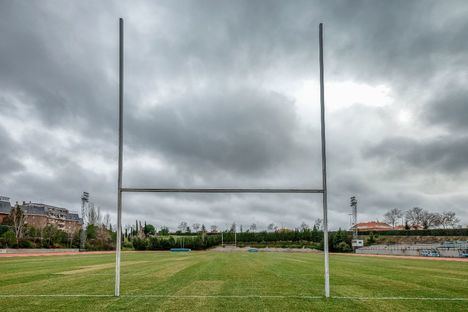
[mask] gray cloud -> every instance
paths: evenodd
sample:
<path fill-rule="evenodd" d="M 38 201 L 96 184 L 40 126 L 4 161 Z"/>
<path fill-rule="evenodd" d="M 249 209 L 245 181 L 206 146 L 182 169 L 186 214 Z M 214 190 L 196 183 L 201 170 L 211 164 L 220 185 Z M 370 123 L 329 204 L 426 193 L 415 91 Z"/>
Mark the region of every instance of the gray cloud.
<path fill-rule="evenodd" d="M 450 83 L 445 83 L 442 90 L 436 94 L 428 101 L 424 116 L 427 120 L 428 123 L 445 126 L 456 133 L 463 131 L 465 134 L 468 129 L 468 92 L 465 87 L 459 82 L 454 82 Z"/>
<path fill-rule="evenodd" d="M 365 153 L 366 156 L 375 157 L 384 162 L 394 162 L 394 166 L 398 166 L 404 170 L 415 168 L 424 172 L 431 173 L 435 172 L 452 174 L 461 174 L 468 169 L 468 137 L 443 136 L 434 138 L 428 141 L 397 137 L 391 137 L 384 140 L 380 143 L 368 149 Z"/>
<path fill-rule="evenodd" d="M 20 161 L 17 160 L 15 150 L 17 149 L 8 149 L 8 147 L 14 147 L 15 145 L 14 141 L 13 141 L 2 127 L 0 127 L 0 144 L 3 148 L 0 149 L 0 170 L 2 173 L 2 178 L 7 179 L 9 174 L 12 174 L 17 171 L 21 171 L 23 167 Z"/>
<path fill-rule="evenodd" d="M 250 89 L 242 89 L 230 92 L 198 95 L 183 94 L 172 100 L 157 106 L 141 117 L 136 117 L 132 122 L 130 133 L 129 144 L 132 148 L 160 151 L 160 155 L 168 162 L 172 162 L 194 172 L 219 170 L 247 176 L 257 175 L 281 166 L 295 158 L 306 155 L 307 147 L 297 143 L 301 140 L 293 101 L 277 93 L 257 91 Z"/>

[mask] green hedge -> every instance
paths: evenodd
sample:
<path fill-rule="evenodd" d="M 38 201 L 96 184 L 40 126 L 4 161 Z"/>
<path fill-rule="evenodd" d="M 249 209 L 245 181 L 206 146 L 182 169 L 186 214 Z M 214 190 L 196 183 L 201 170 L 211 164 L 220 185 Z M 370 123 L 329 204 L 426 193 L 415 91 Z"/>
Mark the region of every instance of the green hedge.
<path fill-rule="evenodd" d="M 189 248 L 193 250 L 202 250 L 216 246 L 221 244 L 221 235 L 207 235 L 203 236 L 201 235 L 199 236 L 190 236 L 182 237 L 166 236 L 143 238 L 136 238 L 132 239 L 132 243 L 135 250 L 168 250 L 172 248 Z"/>
<path fill-rule="evenodd" d="M 275 242 L 240 242 L 236 245 L 239 247 L 268 248 L 266 247 L 272 248 L 300 248 L 319 249 L 321 243 L 317 243 L 306 241 L 293 242 L 287 241 L 277 241 Z"/>
<path fill-rule="evenodd" d="M 316 230 L 307 230 L 303 231 L 295 230 L 296 231 L 280 232 L 268 232 L 264 231 L 260 232 L 249 232 L 237 233 L 236 239 L 233 232 L 223 232 L 223 239 L 225 243 L 234 243 L 235 239 L 239 242 L 251 243 L 254 242 L 260 243 L 263 242 L 270 242 L 287 241 L 292 242 L 307 241 L 319 243 L 323 237 L 323 232 Z M 222 234 L 214 234 L 220 236 Z"/>

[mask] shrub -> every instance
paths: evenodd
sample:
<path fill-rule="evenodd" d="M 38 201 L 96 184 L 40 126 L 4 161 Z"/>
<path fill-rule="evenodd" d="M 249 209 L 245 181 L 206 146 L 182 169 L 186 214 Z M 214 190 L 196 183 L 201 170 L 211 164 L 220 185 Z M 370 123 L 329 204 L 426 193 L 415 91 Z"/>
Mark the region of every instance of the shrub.
<path fill-rule="evenodd" d="M 135 250 L 146 250 L 148 246 L 148 241 L 146 239 L 134 238 L 132 241 L 133 246 Z"/>
<path fill-rule="evenodd" d="M 343 241 L 337 244 L 339 245 L 336 246 L 336 250 L 342 252 L 348 252 L 352 250 L 352 248 L 345 242 Z"/>
<path fill-rule="evenodd" d="M 125 240 L 122 245 L 123 248 L 126 249 L 133 249 L 133 244 L 130 242 L 126 240 Z"/>
<path fill-rule="evenodd" d="M 33 243 L 31 241 L 25 240 L 21 240 L 20 242 L 19 240 L 18 248 L 33 248 L 35 247 Z"/>
<path fill-rule="evenodd" d="M 367 237 L 366 245 L 371 245 L 376 243 L 376 236 L 372 233 L 374 232 L 370 232 L 368 239 Z"/>
<path fill-rule="evenodd" d="M 6 225 L 1 225 L 0 223 L 0 237 L 6 232 L 10 230 L 10 227 Z"/>
<path fill-rule="evenodd" d="M 17 247 L 16 242 L 16 237 L 13 231 L 9 230 L 8 230 L 1 235 L 1 239 L 6 248 L 7 247 L 13 248 Z"/>

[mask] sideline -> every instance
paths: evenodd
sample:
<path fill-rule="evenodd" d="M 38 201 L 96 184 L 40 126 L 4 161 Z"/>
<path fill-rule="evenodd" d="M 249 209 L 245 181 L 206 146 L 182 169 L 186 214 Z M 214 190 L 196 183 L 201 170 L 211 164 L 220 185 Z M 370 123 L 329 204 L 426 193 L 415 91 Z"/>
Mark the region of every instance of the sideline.
<path fill-rule="evenodd" d="M 186 299 L 207 299 L 211 298 L 240 299 L 306 299 L 318 300 L 320 299 L 327 300 L 324 296 L 276 295 L 172 295 L 132 294 L 130 295 L 121 295 L 120 298 L 163 298 Z M 468 301 L 468 297 L 455 298 L 435 297 L 364 297 L 342 296 L 332 296 L 328 299 L 345 300 L 356 300 L 360 301 L 375 300 L 377 301 L 382 300 L 402 300 L 419 301 L 417 300 L 426 301 Z M 76 297 L 98 297 L 117 298 L 111 294 L 34 294 L 0 294 L 0 298 L 9 298 L 32 297 L 55 298 L 53 297 L 62 298 L 67 297 L 71 298 Z"/>
<path fill-rule="evenodd" d="M 116 252 L 112 250 L 113 251 L 91 251 L 81 252 L 77 251 L 77 252 L 73 251 L 73 252 L 68 251 L 62 252 L 54 252 L 46 253 L 48 252 L 34 253 L 0 253 L 0 258 L 21 257 L 28 257 L 49 256 L 62 256 L 73 255 L 104 254 L 113 254 Z"/>

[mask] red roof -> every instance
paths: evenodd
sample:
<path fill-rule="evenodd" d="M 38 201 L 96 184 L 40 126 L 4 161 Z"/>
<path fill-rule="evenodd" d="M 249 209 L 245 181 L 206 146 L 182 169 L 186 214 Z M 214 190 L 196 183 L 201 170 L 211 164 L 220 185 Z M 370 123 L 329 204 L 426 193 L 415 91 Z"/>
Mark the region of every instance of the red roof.
<path fill-rule="evenodd" d="M 363 231 L 383 231 L 392 230 L 393 228 L 389 225 L 387 223 L 375 221 L 372 221 L 368 222 L 364 222 L 358 223 L 350 229 L 354 229 L 356 226 L 358 230 Z"/>

